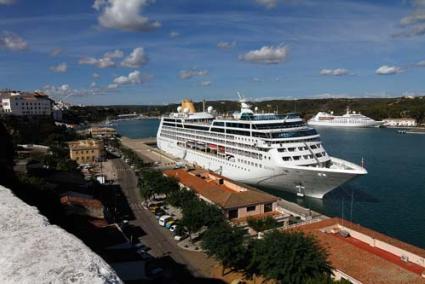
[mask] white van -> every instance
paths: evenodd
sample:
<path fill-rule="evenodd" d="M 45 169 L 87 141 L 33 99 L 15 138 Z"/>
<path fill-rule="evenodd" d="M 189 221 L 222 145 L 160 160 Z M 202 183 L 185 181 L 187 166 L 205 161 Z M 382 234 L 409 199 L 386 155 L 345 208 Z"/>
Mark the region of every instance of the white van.
<path fill-rule="evenodd" d="M 165 225 L 168 221 L 172 219 L 172 216 L 168 215 L 163 215 L 165 216 L 161 216 L 159 220 L 159 225 L 161 226 L 165 226 Z"/>

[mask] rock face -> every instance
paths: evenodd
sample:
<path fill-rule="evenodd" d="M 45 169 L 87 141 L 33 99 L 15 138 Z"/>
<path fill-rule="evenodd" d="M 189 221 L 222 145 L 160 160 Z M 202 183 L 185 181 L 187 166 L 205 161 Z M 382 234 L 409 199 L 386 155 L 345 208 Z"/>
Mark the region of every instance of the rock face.
<path fill-rule="evenodd" d="M 55 225 L 51 225 L 45 217 L 39 214 L 37 209 L 28 205 L 15 196 L 9 189 L 0 186 L 0 283 L 123 283 L 112 268 L 100 257 L 92 251 L 76 237 Z"/>

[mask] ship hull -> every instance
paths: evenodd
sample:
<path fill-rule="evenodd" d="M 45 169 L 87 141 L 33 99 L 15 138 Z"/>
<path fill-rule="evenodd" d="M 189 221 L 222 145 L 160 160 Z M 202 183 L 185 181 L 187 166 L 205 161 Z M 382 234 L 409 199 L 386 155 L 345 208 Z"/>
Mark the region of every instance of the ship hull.
<path fill-rule="evenodd" d="M 269 161 L 263 161 L 261 168 L 242 164 L 241 165 L 213 155 L 195 150 L 179 147 L 176 142 L 168 139 L 158 138 L 157 144 L 160 149 L 174 156 L 182 159 L 190 163 L 215 172 L 233 180 L 255 186 L 294 193 L 295 194 L 317 198 L 322 198 L 327 193 L 354 178 L 360 175 L 366 174 L 366 171 L 360 167 L 340 159 L 332 158 L 338 161 L 338 163 L 346 163 L 358 168 L 354 170 L 347 170 L 294 166 L 288 166 L 276 165 Z"/>
<path fill-rule="evenodd" d="M 384 123 L 385 122 L 379 121 L 374 121 L 361 124 L 347 123 L 331 123 L 312 121 L 308 121 L 308 125 L 318 127 L 325 127 L 352 128 L 365 128 L 378 127 L 383 125 Z"/>

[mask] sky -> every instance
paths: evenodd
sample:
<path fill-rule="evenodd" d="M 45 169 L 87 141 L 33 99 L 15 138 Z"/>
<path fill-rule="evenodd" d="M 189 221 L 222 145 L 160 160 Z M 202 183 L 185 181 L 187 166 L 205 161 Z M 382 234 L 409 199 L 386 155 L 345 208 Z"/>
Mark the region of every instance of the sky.
<path fill-rule="evenodd" d="M 142 104 L 165 104 L 177 102 L 186 97 L 198 101 L 204 99 L 210 100 L 237 99 L 236 91 L 251 100 L 356 97 L 391 97 L 407 95 L 425 95 L 425 0 L 377 0 L 371 1 L 317 0 L 71 0 L 0 0 L 0 89 L 43 91 L 55 99 L 83 105 Z"/>

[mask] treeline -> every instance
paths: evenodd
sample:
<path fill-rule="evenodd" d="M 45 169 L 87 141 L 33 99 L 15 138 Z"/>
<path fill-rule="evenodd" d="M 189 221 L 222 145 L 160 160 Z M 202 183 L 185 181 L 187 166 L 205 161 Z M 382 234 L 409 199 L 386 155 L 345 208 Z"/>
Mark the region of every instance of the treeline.
<path fill-rule="evenodd" d="M 397 118 L 410 117 L 415 119 L 421 123 L 425 123 L 425 97 L 419 97 L 409 98 L 407 97 L 399 98 L 356 98 L 350 99 L 346 98 L 334 99 L 310 99 L 288 100 L 272 100 L 257 102 L 249 102 L 254 108 L 258 107 L 258 111 L 283 113 L 294 112 L 300 113 L 304 119 L 309 119 L 315 114 L 320 111 L 333 111 L 337 114 L 344 114 L 347 107 L 355 111 L 360 112 L 374 119 L 379 120 L 387 118 Z M 65 119 L 76 122 L 93 122 L 105 120 L 107 118 L 111 119 L 120 114 L 132 113 L 134 112 L 150 116 L 157 116 L 175 111 L 179 105 L 178 103 L 166 105 L 112 106 L 101 106 L 73 107 L 65 113 Z M 218 113 L 232 113 L 240 109 L 239 102 L 235 101 L 221 100 L 223 101 L 206 101 L 206 106 L 212 106 Z M 195 102 L 195 107 L 198 111 L 202 111 L 202 102 Z"/>

